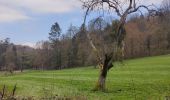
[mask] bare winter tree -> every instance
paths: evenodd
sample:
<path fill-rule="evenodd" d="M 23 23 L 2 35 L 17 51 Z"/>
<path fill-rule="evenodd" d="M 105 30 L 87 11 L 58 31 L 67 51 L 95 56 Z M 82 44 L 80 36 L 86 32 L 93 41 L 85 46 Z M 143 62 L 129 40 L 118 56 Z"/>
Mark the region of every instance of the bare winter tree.
<path fill-rule="evenodd" d="M 104 55 L 104 57 L 102 57 L 97 47 L 93 42 L 92 38 L 91 38 L 90 34 L 87 33 L 87 36 L 89 40 L 89 42 L 95 53 L 97 55 L 98 63 L 100 67 L 100 73 L 98 81 L 96 85 L 95 90 L 105 90 L 105 84 L 108 71 L 113 67 L 113 62 L 116 61 L 120 61 L 123 59 L 124 55 L 124 41 L 126 34 L 125 26 L 127 18 L 130 14 L 137 12 L 139 12 L 142 14 L 141 8 L 145 9 L 149 12 L 147 13 L 151 16 L 160 14 L 156 11 L 158 10 L 154 10 L 154 5 L 144 6 L 146 5 L 138 5 L 139 1 L 140 0 L 80 0 L 83 4 L 83 8 L 87 10 L 86 11 L 83 25 L 82 26 L 85 33 L 85 25 L 88 14 L 92 11 L 98 9 L 96 10 L 101 10 L 101 8 L 104 12 L 108 10 L 112 13 L 116 13 L 119 18 L 118 17 L 118 21 L 113 37 L 114 41 L 111 52 L 106 52 Z"/>

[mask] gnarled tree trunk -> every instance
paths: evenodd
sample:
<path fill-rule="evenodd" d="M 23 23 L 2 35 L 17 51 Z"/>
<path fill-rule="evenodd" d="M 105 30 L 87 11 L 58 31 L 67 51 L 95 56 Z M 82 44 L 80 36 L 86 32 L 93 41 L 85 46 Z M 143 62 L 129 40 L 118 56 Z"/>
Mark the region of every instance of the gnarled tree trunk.
<path fill-rule="evenodd" d="M 104 91 L 106 86 L 105 86 L 107 74 L 110 68 L 113 67 L 112 60 L 112 58 L 113 54 L 108 54 L 110 55 L 106 54 L 105 57 L 104 64 L 101 64 L 100 67 L 100 73 L 98 81 L 94 90 L 100 90 Z"/>

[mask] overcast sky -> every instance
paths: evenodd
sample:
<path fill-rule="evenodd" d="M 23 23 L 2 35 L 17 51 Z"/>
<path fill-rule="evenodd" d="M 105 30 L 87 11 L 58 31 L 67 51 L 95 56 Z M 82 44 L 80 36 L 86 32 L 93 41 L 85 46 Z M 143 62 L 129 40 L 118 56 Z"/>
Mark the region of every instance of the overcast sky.
<path fill-rule="evenodd" d="M 70 24 L 72 24 L 76 26 L 79 26 L 82 22 L 83 17 L 84 13 L 82 9 L 81 8 L 81 3 L 77 0 L 0 0 L 0 39 L 8 37 L 11 38 L 11 42 L 13 42 L 17 44 L 24 44 L 32 46 L 34 44 L 38 41 L 43 40 L 47 40 L 48 38 L 48 34 L 50 30 L 51 25 L 57 22 L 59 23 L 63 31 L 64 32 L 65 32 Z M 141 0 L 142 5 L 143 4 L 149 5 L 151 4 L 160 5 L 162 0 Z"/>

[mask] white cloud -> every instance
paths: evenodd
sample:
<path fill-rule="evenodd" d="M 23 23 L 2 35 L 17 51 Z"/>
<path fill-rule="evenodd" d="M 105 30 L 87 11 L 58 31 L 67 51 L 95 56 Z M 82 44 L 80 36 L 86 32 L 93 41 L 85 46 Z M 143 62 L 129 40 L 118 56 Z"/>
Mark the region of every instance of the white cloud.
<path fill-rule="evenodd" d="M 26 9 L 27 10 L 32 12 L 41 13 L 60 13 L 72 11 L 74 9 L 79 6 L 78 2 L 80 1 L 78 0 L 0 0 L 0 3 L 4 3 L 4 4 L 18 8 Z"/>
<path fill-rule="evenodd" d="M 25 15 L 25 14 L 21 12 L 16 10 L 9 7 L 7 7 L 3 5 L 0 4 L 0 22 L 9 22 L 13 21 L 22 20 L 29 19 L 29 17 Z"/>
<path fill-rule="evenodd" d="M 29 17 L 25 15 L 27 14 L 30 13 L 36 14 L 53 13 L 64 13 L 69 12 L 75 10 L 75 9 L 80 7 L 79 0 L 0 0 L 0 22 L 9 22 L 13 21 L 29 19 Z"/>

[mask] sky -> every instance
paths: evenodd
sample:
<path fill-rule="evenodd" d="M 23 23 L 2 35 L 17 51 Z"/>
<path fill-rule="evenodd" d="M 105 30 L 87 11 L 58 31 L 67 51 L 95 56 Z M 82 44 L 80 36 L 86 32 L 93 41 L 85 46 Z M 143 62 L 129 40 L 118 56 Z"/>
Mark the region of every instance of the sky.
<path fill-rule="evenodd" d="M 84 10 L 82 10 L 81 3 L 79 0 L 0 0 L 0 39 L 9 38 L 10 38 L 12 43 L 31 46 L 33 47 L 34 46 L 36 42 L 43 40 L 48 40 L 48 34 L 50 31 L 51 25 L 55 23 L 56 22 L 58 22 L 61 28 L 63 33 L 67 31 L 67 29 L 71 24 L 75 26 L 81 26 L 79 25 L 83 23 Z M 160 5 L 162 0 L 140 0 L 141 1 L 140 3 L 142 4 L 149 5 L 151 4 Z M 89 19 L 95 16 L 101 15 L 99 14 L 101 13 L 96 13 L 90 16 L 89 15 Z"/>

